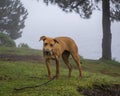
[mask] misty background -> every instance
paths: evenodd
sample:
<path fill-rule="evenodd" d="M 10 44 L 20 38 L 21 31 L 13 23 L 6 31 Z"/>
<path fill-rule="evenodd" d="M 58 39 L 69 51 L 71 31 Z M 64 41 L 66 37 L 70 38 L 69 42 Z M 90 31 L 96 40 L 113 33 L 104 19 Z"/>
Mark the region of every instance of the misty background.
<path fill-rule="evenodd" d="M 25 7 L 28 11 L 28 16 L 25 22 L 26 27 L 24 29 L 22 35 L 22 37 L 16 40 L 17 45 L 21 43 L 27 43 L 31 48 L 38 49 L 42 49 L 42 42 L 43 41 L 39 42 L 39 38 L 44 35 L 47 36 L 51 37 L 66 36 L 73 38 L 76 42 L 79 48 L 79 52 L 82 57 L 89 59 L 98 59 L 101 57 L 102 53 L 102 45 L 101 47 L 102 41 L 102 15 L 101 11 L 97 11 L 93 12 L 93 14 L 90 19 L 83 19 L 77 14 L 73 12 L 74 13 L 66 13 L 61 10 L 58 6 L 52 5 L 46 6 L 46 4 L 42 2 L 38 2 L 35 0 L 29 0 L 29 2 L 26 0 L 21 0 Z M 112 58 L 118 61 L 120 61 L 120 37 L 120 23 L 118 22 L 113 22 L 115 23 L 111 23 L 112 41 Z"/>

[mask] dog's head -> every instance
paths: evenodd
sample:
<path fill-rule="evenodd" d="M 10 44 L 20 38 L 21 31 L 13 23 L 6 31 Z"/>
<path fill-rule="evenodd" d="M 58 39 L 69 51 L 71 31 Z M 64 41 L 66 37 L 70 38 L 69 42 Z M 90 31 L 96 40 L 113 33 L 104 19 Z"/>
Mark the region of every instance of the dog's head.
<path fill-rule="evenodd" d="M 44 36 L 42 36 L 41 38 L 40 36 L 40 41 L 43 40 L 43 48 L 44 54 L 49 56 L 52 55 L 53 55 L 53 50 L 56 43 L 58 43 L 58 41 L 56 39 Z"/>

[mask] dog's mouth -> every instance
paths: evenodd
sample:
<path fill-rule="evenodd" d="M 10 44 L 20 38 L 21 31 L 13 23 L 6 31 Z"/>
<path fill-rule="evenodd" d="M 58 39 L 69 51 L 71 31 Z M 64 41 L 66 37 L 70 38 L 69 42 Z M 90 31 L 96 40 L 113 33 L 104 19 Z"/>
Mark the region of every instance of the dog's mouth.
<path fill-rule="evenodd" d="M 49 56 L 53 55 L 53 52 L 48 50 L 45 50 L 44 53 L 45 55 Z"/>

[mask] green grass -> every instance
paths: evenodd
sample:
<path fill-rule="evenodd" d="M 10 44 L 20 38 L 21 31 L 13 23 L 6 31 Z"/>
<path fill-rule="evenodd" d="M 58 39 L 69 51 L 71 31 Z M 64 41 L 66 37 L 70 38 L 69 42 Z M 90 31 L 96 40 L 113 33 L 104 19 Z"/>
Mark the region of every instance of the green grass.
<path fill-rule="evenodd" d="M 82 79 L 78 78 L 79 74 L 77 67 L 75 63 L 71 58 L 70 60 L 74 68 L 72 73 L 72 77 L 70 78 L 68 78 L 68 69 L 63 62 L 61 62 L 60 73 L 60 77 L 57 81 L 56 79 L 49 83 L 45 85 L 40 87 L 32 88 L 16 91 L 15 92 L 14 88 L 19 88 L 27 86 L 33 86 L 41 84 L 48 81 L 46 65 L 38 62 L 34 62 L 12 61 L 0 61 L 0 96 L 84 96 L 76 90 L 78 87 L 87 88 L 94 87 L 91 85 L 98 84 L 96 85 L 105 84 L 111 85 L 114 84 L 120 84 L 120 63 L 114 61 L 110 61 L 92 60 L 86 60 L 82 59 L 83 77 Z M 8 54 L 27 55 L 40 55 L 41 53 L 41 51 L 32 49 L 25 49 L 5 47 L 0 47 L 0 54 Z M 51 67 L 50 65 L 53 75 L 55 75 L 55 65 L 53 61 L 51 65 Z"/>
<path fill-rule="evenodd" d="M 46 85 L 39 87 L 33 88 L 17 91 L 14 90 L 14 88 L 18 88 L 26 86 L 32 86 L 44 83 L 44 82 L 48 81 L 47 74 L 46 66 L 44 64 L 40 64 L 35 62 L 34 63 L 28 62 L 14 62 L 4 61 L 0 61 L 0 96 L 80 96 L 80 93 L 77 92 L 77 87 L 80 86 L 85 88 L 90 87 L 92 87 L 93 84 L 120 84 L 120 77 L 116 77 L 103 74 L 99 73 L 99 69 L 98 72 L 92 72 L 94 73 L 87 71 L 83 71 L 83 77 L 81 80 L 78 76 L 78 70 L 74 69 L 72 73 L 72 77 L 70 78 L 67 77 L 68 71 L 66 68 L 61 67 L 60 73 L 60 77 L 57 81 L 56 79 Z M 53 74 L 55 74 L 55 68 L 56 67 L 52 66 L 51 67 Z"/>
<path fill-rule="evenodd" d="M 120 63 L 115 61 L 108 61 L 94 60 L 85 60 L 84 62 L 83 60 L 83 65 L 84 71 L 87 71 L 95 73 L 100 73 L 112 76 L 116 77 L 120 76 Z"/>
<path fill-rule="evenodd" d="M 34 49 L 23 48 L 9 47 L 0 47 L 0 54 L 8 54 L 21 55 L 41 55 L 42 53 L 42 51 Z"/>

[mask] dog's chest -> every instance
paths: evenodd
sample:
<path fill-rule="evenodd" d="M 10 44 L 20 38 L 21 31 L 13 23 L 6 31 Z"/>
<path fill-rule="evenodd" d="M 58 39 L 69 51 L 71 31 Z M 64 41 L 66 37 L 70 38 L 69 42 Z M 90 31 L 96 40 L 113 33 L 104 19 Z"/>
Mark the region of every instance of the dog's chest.
<path fill-rule="evenodd" d="M 45 55 L 45 57 L 44 55 L 45 59 L 51 59 L 55 60 L 56 59 L 54 55 L 49 55 L 51 56 Z"/>

